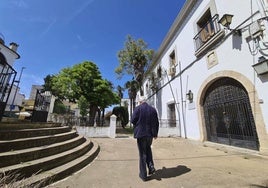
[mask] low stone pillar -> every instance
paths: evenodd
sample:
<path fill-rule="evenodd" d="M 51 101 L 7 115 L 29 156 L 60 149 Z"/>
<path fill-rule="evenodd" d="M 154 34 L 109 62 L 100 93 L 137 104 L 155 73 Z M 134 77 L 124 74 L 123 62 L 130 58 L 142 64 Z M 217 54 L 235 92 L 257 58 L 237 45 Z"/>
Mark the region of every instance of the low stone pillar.
<path fill-rule="evenodd" d="M 114 115 L 110 116 L 110 138 L 115 138 L 116 136 L 116 119 L 117 117 L 113 114 Z"/>

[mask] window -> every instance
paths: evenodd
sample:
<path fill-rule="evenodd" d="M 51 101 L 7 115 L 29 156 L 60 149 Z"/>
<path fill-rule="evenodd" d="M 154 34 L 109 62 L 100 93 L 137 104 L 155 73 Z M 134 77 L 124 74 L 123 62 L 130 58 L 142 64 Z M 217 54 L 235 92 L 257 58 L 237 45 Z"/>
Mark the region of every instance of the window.
<path fill-rule="evenodd" d="M 176 51 L 172 51 L 172 53 L 170 55 L 170 65 L 172 66 L 176 66 L 175 52 Z"/>
<path fill-rule="evenodd" d="M 195 50 L 195 57 L 199 57 L 203 55 L 213 48 L 213 46 L 217 44 L 224 36 L 225 34 L 225 30 L 221 28 L 220 24 L 218 23 L 219 19 L 219 15 L 218 14 L 216 5 L 215 0 L 208 0 L 208 3 L 206 7 L 204 7 L 201 13 L 193 23 L 193 28 L 196 33 L 196 34 L 193 39 L 194 40 Z"/>
<path fill-rule="evenodd" d="M 213 21 L 211 15 L 210 10 L 208 10 L 202 17 L 198 22 L 197 24 L 199 28 L 200 32 L 200 35 L 201 41 L 205 43 L 206 42 L 215 34 L 215 29 Z"/>
<path fill-rule="evenodd" d="M 176 66 L 177 64 L 175 56 L 175 51 L 173 50 L 171 54 L 169 56 L 169 63 L 170 61 L 169 66 L 169 75 L 172 77 L 174 77 L 176 73 Z"/>
<path fill-rule="evenodd" d="M 225 33 L 223 29 L 222 31 L 221 28 L 218 22 L 219 20 L 219 15 L 215 13 L 214 17 L 209 7 L 196 22 L 196 26 L 195 24 L 197 34 L 195 35 L 194 39 L 195 47 L 195 51 L 196 51 L 195 55 L 198 56 L 203 53 L 208 51 L 212 46 L 213 45 L 223 37 Z"/>
<path fill-rule="evenodd" d="M 150 95 L 148 96 L 152 95 L 153 92 L 152 91 L 150 88 L 150 82 L 148 79 L 145 85 L 145 87 L 146 95 Z"/>
<path fill-rule="evenodd" d="M 171 127 L 176 127 L 176 118 L 175 107 L 175 103 L 171 103 L 169 104 L 168 105 L 168 114 L 167 112 L 168 118 L 168 125 Z"/>

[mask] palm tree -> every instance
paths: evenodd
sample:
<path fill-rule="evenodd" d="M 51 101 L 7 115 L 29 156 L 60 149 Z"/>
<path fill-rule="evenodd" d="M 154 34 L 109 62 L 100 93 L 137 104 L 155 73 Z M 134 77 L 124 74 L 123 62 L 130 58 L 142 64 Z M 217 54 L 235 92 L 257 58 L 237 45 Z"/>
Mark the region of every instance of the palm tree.
<path fill-rule="evenodd" d="M 117 87 L 117 92 L 120 99 L 120 107 L 121 105 L 121 99 L 123 98 L 123 94 L 124 88 L 122 88 L 119 84 Z"/>
<path fill-rule="evenodd" d="M 136 96 L 138 91 L 140 87 L 139 88 L 139 83 L 135 80 L 134 79 L 131 81 L 126 82 L 125 87 L 127 90 L 128 88 L 128 93 L 130 101 L 130 117 L 132 117 L 132 113 L 134 108 L 135 108 L 136 104 L 135 106 Z"/>
<path fill-rule="evenodd" d="M 144 78 L 144 74 L 147 70 L 149 65 L 152 60 L 154 53 L 155 52 L 151 49 L 146 48 L 148 47 L 147 43 L 140 39 L 135 40 L 132 36 L 128 35 L 126 40 L 125 43 L 125 47 L 121 50 L 117 54 L 119 62 L 119 66 L 118 66 L 115 71 L 118 75 L 120 79 L 125 73 L 133 76 L 138 83 L 140 87 L 139 89 L 141 94 L 142 95 L 143 95 L 143 91 L 141 87 L 143 78 Z"/>

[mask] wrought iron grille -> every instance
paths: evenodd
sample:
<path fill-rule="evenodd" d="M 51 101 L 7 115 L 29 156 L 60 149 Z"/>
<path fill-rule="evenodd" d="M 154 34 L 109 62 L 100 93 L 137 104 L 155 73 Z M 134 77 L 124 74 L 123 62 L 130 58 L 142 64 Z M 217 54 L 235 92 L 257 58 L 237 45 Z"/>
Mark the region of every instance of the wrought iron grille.
<path fill-rule="evenodd" d="M 209 20 L 208 20 L 207 24 L 203 27 L 201 29 L 194 38 L 195 46 L 195 51 L 196 51 L 200 48 L 215 35 L 220 31 L 220 26 L 218 22 L 219 21 L 219 17 L 218 14 L 216 14 Z"/>
<path fill-rule="evenodd" d="M 204 102 L 204 109 L 207 134 L 208 140 L 225 144 L 246 148 L 255 149 L 257 150 L 259 147 L 257 134 L 253 116 L 247 92 L 241 84 L 235 80 L 230 78 L 222 78 L 217 81 L 211 85 L 207 91 Z"/>
<path fill-rule="evenodd" d="M 32 118 L 32 122 L 46 122 L 47 120 L 47 119 L 49 108 L 50 103 L 49 98 L 43 95 L 42 94 L 39 90 L 37 90 L 35 100 L 33 111 Z"/>
<path fill-rule="evenodd" d="M 6 61 L 4 56 L 0 53 L 0 122 L 2 118 L 5 110 L 8 99 L 9 98 L 12 87 L 17 73 Z"/>
<path fill-rule="evenodd" d="M 162 128 L 168 128 L 175 127 L 179 126 L 179 121 L 178 120 L 168 119 L 159 119 L 159 126 Z"/>

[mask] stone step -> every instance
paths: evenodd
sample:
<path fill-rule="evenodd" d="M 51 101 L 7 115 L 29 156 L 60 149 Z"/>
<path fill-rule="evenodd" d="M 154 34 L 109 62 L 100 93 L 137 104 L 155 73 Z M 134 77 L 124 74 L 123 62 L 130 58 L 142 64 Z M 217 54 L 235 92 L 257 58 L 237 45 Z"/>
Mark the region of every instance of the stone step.
<path fill-rule="evenodd" d="M 7 130 L 0 130 L 0 140 L 12 140 L 16 139 L 33 137 L 49 135 L 53 135 L 62 133 L 70 131 L 70 128 L 67 126 L 63 126 L 65 127 L 60 127 L 42 128 L 31 129 L 27 128 L 23 129 Z"/>
<path fill-rule="evenodd" d="M 0 167 L 3 167 L 12 165 L 37 159 L 40 158 L 46 157 L 52 155 L 71 149 L 81 144 L 87 140 L 81 135 L 80 135 L 76 137 L 75 138 L 58 143 L 36 147 L 20 150 L 11 151 L 2 153 L 0 153 Z"/>
<path fill-rule="evenodd" d="M 59 124 L 47 123 L 10 123 L 4 124 L 0 122 L 0 184 L 9 187 L 41 187 L 66 177 L 79 170 L 91 162 L 98 154 L 100 150 L 99 146 L 95 143 L 79 134 L 74 130 L 69 127 L 63 127 Z"/>
<path fill-rule="evenodd" d="M 57 123 L 48 123 L 34 122 L 36 123 L 30 122 L 0 122 L 0 130 L 12 130 L 29 129 L 45 128 L 54 127 L 61 127 L 61 124 Z"/>
<path fill-rule="evenodd" d="M 17 150 L 24 149 L 28 148 L 41 146 L 48 145 L 55 143 L 62 142 L 73 138 L 79 135 L 76 133 L 77 132 L 73 130 L 68 132 L 54 135 L 43 136 L 37 137 L 25 138 L 13 140 L 10 140 L 0 141 L 0 152 L 4 152 Z"/>
<path fill-rule="evenodd" d="M 19 174 L 19 176 L 17 176 L 17 180 L 22 179 L 29 177 L 30 177 L 34 174 L 38 174 L 52 169 L 55 168 L 57 169 L 58 167 L 63 165 L 72 161 L 76 161 L 78 159 L 76 158 L 86 157 L 85 154 L 91 150 L 93 146 L 93 142 L 89 141 L 91 140 L 87 140 L 84 143 L 74 148 L 64 152 L 54 155 L 42 158 L 27 162 L 0 168 L 0 178 L 4 177 L 6 175 L 10 175 Z"/>
<path fill-rule="evenodd" d="M 37 174 L 21 181 L 16 182 L 13 187 L 43 187 L 47 185 L 60 180 L 64 178 L 81 169 L 93 161 L 97 156 L 100 150 L 100 147 L 94 142 L 92 142 L 93 147 L 86 153 L 78 158 L 67 163 L 57 167 L 50 170 L 45 171 L 41 172 L 43 173 Z"/>

